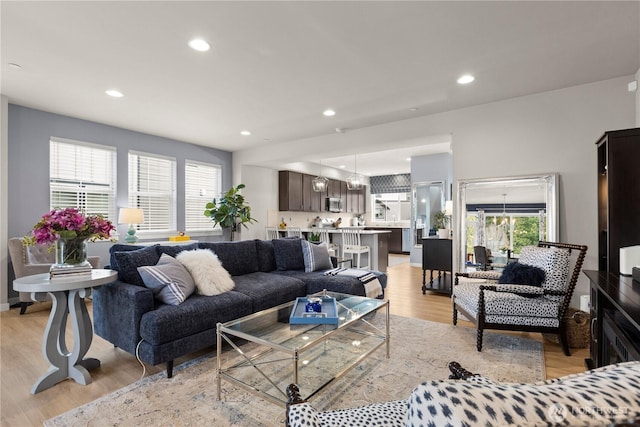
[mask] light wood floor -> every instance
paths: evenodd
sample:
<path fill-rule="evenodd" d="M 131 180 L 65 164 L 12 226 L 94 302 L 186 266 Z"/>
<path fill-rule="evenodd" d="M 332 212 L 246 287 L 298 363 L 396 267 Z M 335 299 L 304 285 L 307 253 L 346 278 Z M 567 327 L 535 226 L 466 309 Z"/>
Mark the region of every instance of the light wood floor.
<path fill-rule="evenodd" d="M 29 307 L 27 314 L 20 316 L 17 308 L 1 313 L 0 338 L 0 404 L 0 426 L 37 426 L 47 419 L 119 389 L 141 378 L 143 368 L 133 356 L 116 348 L 96 335 L 87 356 L 101 359 L 102 366 L 92 372 L 93 383 L 85 387 L 68 379 L 36 395 L 30 395 L 30 390 L 35 381 L 47 370 L 48 366 L 42 355 L 41 347 L 42 336 L 50 310 L 50 303 L 39 303 Z M 389 279 L 387 294 L 393 314 L 445 323 L 451 323 L 451 302 L 448 296 L 435 294 L 421 295 L 421 269 L 405 263 L 390 267 L 388 271 Z M 572 357 L 564 356 L 559 345 L 544 341 L 547 378 L 553 378 L 586 370 L 583 362 L 588 353 L 586 349 L 572 350 Z M 146 375 L 165 370 L 164 365 L 146 367 Z M 518 335 L 543 340 L 540 334 L 518 333 Z M 200 354 L 176 360 L 177 365 Z M 471 327 L 468 322 L 459 322 L 459 327 Z M 432 343 L 436 352 L 438 343 Z"/>

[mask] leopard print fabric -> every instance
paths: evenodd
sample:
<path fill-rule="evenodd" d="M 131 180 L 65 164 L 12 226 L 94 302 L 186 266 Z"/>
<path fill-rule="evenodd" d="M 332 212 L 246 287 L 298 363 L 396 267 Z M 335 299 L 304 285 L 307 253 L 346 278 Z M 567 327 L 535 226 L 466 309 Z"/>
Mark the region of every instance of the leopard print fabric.
<path fill-rule="evenodd" d="M 405 423 L 405 415 L 407 411 L 407 400 L 398 400 L 358 407 L 333 411 L 317 412 L 307 403 L 294 405 L 290 407 L 289 412 L 290 427 L 320 427 L 324 426 L 339 427 L 384 427 L 404 427 Z"/>
<path fill-rule="evenodd" d="M 414 427 L 460 426 L 605 426 L 614 423 L 621 423 L 640 416 L 640 394 L 638 388 L 640 381 L 640 362 L 627 362 L 561 378 L 533 384 L 489 384 L 481 382 L 464 382 L 436 381 L 423 383 L 414 390 L 409 400 L 406 425 Z"/>
<path fill-rule="evenodd" d="M 590 371 L 531 384 L 498 383 L 480 376 L 473 376 L 464 381 L 454 381 L 450 380 L 425 382 L 416 387 L 408 400 L 392 401 L 333 411 L 318 412 L 308 403 L 293 405 L 289 408 L 290 427 L 353 427 L 376 426 L 436 427 L 505 426 L 575 426 L 580 427 L 603 426 L 621 423 L 640 417 L 640 361 L 607 366 Z"/>

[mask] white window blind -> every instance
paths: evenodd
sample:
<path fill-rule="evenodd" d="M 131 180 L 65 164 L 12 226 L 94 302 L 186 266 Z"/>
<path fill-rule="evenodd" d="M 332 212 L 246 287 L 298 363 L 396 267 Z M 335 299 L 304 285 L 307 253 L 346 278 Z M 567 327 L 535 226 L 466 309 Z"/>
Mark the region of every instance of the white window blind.
<path fill-rule="evenodd" d="M 107 219 L 115 222 L 116 216 L 115 198 L 116 184 L 116 152 L 115 147 L 51 138 L 50 143 L 50 209 L 57 209 L 73 207 L 88 215 L 94 215 L 101 214 Z"/>
<path fill-rule="evenodd" d="M 176 159 L 135 152 L 129 152 L 128 158 L 129 178 L 129 207 L 144 209 L 144 223 L 136 226 L 139 231 L 175 231 L 176 227 L 175 179 Z"/>
<path fill-rule="evenodd" d="M 187 231 L 204 230 L 210 230 L 214 227 L 210 219 L 204 216 L 205 205 L 214 198 L 218 198 L 221 192 L 221 166 L 186 160 L 185 165 L 185 226 Z"/>

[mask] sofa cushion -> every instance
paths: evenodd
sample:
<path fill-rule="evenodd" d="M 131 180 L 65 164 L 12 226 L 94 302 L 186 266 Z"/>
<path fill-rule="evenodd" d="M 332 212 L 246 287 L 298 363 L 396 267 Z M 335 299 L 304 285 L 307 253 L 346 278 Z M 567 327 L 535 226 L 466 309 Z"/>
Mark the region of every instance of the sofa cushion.
<path fill-rule="evenodd" d="M 323 242 L 316 244 L 311 243 L 305 240 L 301 240 L 302 250 L 303 250 L 304 270 L 306 272 L 311 272 L 319 270 L 324 270 L 331 269 L 333 266 L 328 251 L 327 243 Z"/>
<path fill-rule="evenodd" d="M 269 308 L 292 301 L 298 297 L 307 296 L 307 288 L 304 282 L 296 278 L 270 273 L 258 272 L 240 276 L 234 276 L 235 287 L 234 291 L 242 293 L 250 297 L 253 304 L 253 311 L 255 312 Z"/>
<path fill-rule="evenodd" d="M 166 254 L 162 254 L 158 263 L 154 266 L 146 266 L 138 267 L 138 271 L 143 281 L 145 286 L 153 291 L 155 297 L 166 304 L 173 305 L 177 305 L 181 303 L 193 293 L 195 289 L 194 281 L 191 275 L 183 265 L 176 259 Z"/>
<path fill-rule="evenodd" d="M 146 246 L 133 245 L 131 244 L 114 244 L 109 248 L 110 258 L 110 263 L 109 268 L 116 271 L 119 271 L 118 268 L 114 253 L 117 252 L 121 252 L 132 251 L 142 249 Z"/>
<path fill-rule="evenodd" d="M 273 243 L 277 270 L 281 271 L 294 270 L 299 270 L 304 271 L 305 268 L 303 254 L 300 238 L 284 238 L 282 239 L 272 239 Z"/>
<path fill-rule="evenodd" d="M 252 301 L 248 296 L 234 291 L 230 291 L 214 296 L 203 296 L 194 294 L 178 306 L 160 304 L 157 308 L 146 313 L 142 316 L 140 324 L 140 337 L 148 343 L 155 346 L 175 341 L 182 338 L 189 337 L 203 331 L 211 331 L 213 343 L 215 342 L 216 326 L 217 322 L 227 322 L 248 315 L 252 313 Z"/>
<path fill-rule="evenodd" d="M 524 264 L 517 262 L 507 264 L 498 280 L 498 283 L 503 284 L 518 284 L 536 286 L 541 286 L 545 278 L 545 271 L 538 267 Z"/>
<path fill-rule="evenodd" d="M 277 269 L 274 246 L 272 240 L 261 240 L 257 239 L 255 240 L 258 258 L 258 271 L 263 272 L 269 272 L 273 271 Z"/>
<path fill-rule="evenodd" d="M 222 266 L 217 256 L 211 250 L 205 249 L 195 249 L 197 250 L 183 251 L 177 255 L 177 260 L 184 265 L 193 278 L 198 294 L 209 296 L 215 295 L 234 289 L 234 283 L 230 275 Z"/>
<path fill-rule="evenodd" d="M 144 286 L 144 283 L 137 269 L 138 267 L 145 266 L 151 266 L 156 265 L 160 257 L 156 249 L 156 245 L 154 245 L 131 251 L 117 251 L 113 252 L 113 256 L 116 262 L 116 266 L 118 271 L 118 276 L 119 280 L 132 284 L 140 286 Z"/>
<path fill-rule="evenodd" d="M 174 258 L 181 252 L 187 250 L 193 250 L 198 249 L 198 243 L 192 243 L 184 245 L 161 245 L 157 246 L 157 250 L 159 255 L 166 254 Z"/>
<path fill-rule="evenodd" d="M 233 276 L 241 275 L 251 273 L 258 271 L 258 266 L 256 245 L 254 240 L 243 240 L 245 241 L 221 242 L 200 242 L 197 246 L 201 249 L 210 249 L 215 253 L 225 269 Z"/>

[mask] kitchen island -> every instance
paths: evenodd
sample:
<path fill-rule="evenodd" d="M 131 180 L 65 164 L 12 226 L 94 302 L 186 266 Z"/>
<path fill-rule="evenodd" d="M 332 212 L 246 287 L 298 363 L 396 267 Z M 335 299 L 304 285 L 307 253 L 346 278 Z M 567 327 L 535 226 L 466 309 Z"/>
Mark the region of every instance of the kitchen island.
<path fill-rule="evenodd" d="M 362 227 L 361 238 L 361 242 L 363 246 L 369 246 L 371 253 L 371 269 L 377 271 L 386 272 L 388 265 L 389 243 L 390 230 L 369 230 Z M 309 235 L 320 230 L 327 230 L 330 235 L 331 243 L 338 245 L 340 249 L 340 255 L 342 255 L 342 236 L 340 228 L 302 228 L 302 232 L 308 240 Z M 286 230 L 280 230 L 283 232 Z"/>

